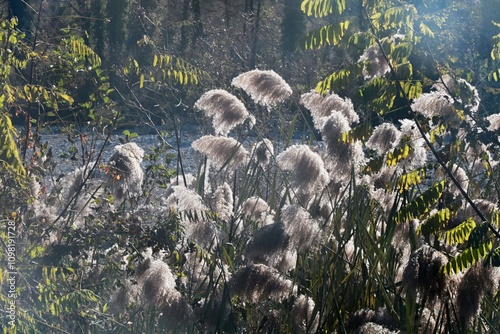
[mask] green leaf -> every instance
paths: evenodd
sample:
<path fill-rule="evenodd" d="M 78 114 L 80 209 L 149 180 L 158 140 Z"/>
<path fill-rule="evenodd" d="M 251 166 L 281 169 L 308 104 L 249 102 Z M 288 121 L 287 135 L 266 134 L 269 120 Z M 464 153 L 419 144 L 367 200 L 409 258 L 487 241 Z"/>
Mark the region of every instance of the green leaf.
<path fill-rule="evenodd" d="M 458 245 L 462 244 L 469 239 L 470 234 L 476 226 L 476 222 L 471 217 L 457 226 L 453 228 L 443 232 L 440 234 L 439 239 L 444 241 L 447 245 Z"/>
<path fill-rule="evenodd" d="M 441 196 L 445 186 L 445 180 L 435 183 L 435 184 L 422 194 L 406 205 L 401 208 L 392 218 L 393 222 L 398 223 L 402 223 L 412 219 L 417 218 L 430 211 L 437 202 Z"/>
<path fill-rule="evenodd" d="M 18 180 L 26 175 L 26 171 L 20 158 L 17 146 L 15 140 L 16 134 L 16 130 L 13 125 L 8 115 L 0 111 L 0 165 L 1 165 L 8 170 L 14 173 L 18 179 Z M 0 95 L 0 106 L 3 106 L 4 95 Z"/>
<path fill-rule="evenodd" d="M 346 8 L 345 0 L 304 0 L 301 4 L 301 8 L 302 12 L 309 16 L 322 17 L 335 13 L 342 14 Z"/>
<path fill-rule="evenodd" d="M 305 50 L 312 49 L 319 49 L 323 46 L 328 45 L 338 45 L 342 38 L 344 36 L 348 29 L 350 23 L 347 19 L 346 21 L 339 22 L 334 24 L 324 26 L 316 30 L 310 32 L 303 38 L 303 42 L 301 44 Z"/>
<path fill-rule="evenodd" d="M 470 247 L 466 249 L 461 253 L 454 258 L 453 258 L 445 265 L 441 269 L 445 274 L 449 274 L 453 273 L 457 274 L 462 271 L 467 269 L 481 259 L 485 258 L 488 254 L 488 252 L 492 249 L 492 245 L 491 241 L 479 244 L 477 247 Z"/>

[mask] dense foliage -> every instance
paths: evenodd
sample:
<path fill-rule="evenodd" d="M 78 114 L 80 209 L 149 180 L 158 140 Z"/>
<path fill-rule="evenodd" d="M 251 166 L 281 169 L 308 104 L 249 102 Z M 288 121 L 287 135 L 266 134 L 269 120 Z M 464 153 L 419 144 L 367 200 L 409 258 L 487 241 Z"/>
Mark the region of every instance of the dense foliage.
<path fill-rule="evenodd" d="M 496 108 L 500 67 L 500 27 L 491 13 L 500 6 L 497 1 L 464 2 L 311 0 L 295 1 L 136 1 L 96 0 L 72 2 L 70 6 L 35 0 L 27 10 L 7 2 L 3 6 L 20 16 L 3 19 L 0 29 L 0 159 L 1 283 L 0 299 L 3 332 L 36 333 L 249 332 L 264 333 L 495 333 L 500 331 L 499 296 L 500 271 L 499 144 L 500 113 Z M 201 125 L 192 144 L 199 169 L 185 171 L 186 152 L 180 148 L 181 126 L 193 118 Z M 63 156 L 53 156 L 51 144 L 40 139 L 56 125 L 71 147 Z M 155 147 L 138 147 L 131 126 L 139 124 L 152 129 L 159 139 Z M 77 161 L 72 170 L 56 176 L 57 165 L 63 161 Z M 121 129 L 123 136 L 107 159 L 111 135 Z M 24 124 L 20 137 L 11 120 Z"/>

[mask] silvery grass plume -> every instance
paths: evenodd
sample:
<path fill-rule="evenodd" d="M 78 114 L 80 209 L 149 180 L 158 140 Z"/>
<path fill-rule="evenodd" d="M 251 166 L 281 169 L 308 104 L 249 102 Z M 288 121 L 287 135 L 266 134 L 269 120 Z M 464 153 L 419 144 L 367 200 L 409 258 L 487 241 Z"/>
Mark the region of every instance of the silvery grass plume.
<path fill-rule="evenodd" d="M 211 283 L 222 282 L 215 287 L 220 291 L 223 287 L 221 276 L 223 274 L 220 268 L 228 269 L 220 263 L 212 264 L 206 261 L 204 253 L 196 251 L 198 252 L 186 253 L 185 256 L 185 262 L 182 267 L 184 274 L 181 279 L 186 288 L 190 296 L 207 296 L 207 289 L 211 288 Z M 229 279 L 231 276 L 229 270 L 224 270 L 224 279 Z"/>
<path fill-rule="evenodd" d="M 398 146 L 401 139 L 401 132 L 397 129 L 395 125 L 391 123 L 383 123 L 375 127 L 370 137 L 366 143 L 366 147 L 377 151 L 379 155 L 384 155 L 390 150 Z"/>
<path fill-rule="evenodd" d="M 142 288 L 142 301 L 154 306 L 161 311 L 161 320 L 164 326 L 168 328 L 175 329 L 186 328 L 193 319 L 193 310 L 179 291 L 176 290 L 175 278 L 167 264 L 160 260 L 155 260 L 148 258 L 142 263 L 137 270 L 138 285 Z"/>
<path fill-rule="evenodd" d="M 291 250 L 304 251 L 310 248 L 315 244 L 319 244 L 321 241 L 320 228 L 318 224 L 310 215 L 307 211 L 298 205 L 287 205 L 281 211 L 281 220 L 285 228 L 285 233 L 288 237 L 288 246 Z"/>
<path fill-rule="evenodd" d="M 424 245 L 412 253 L 404 271 L 402 283 L 406 292 L 420 292 L 419 297 L 426 298 L 431 304 L 439 300 L 449 297 L 448 294 L 450 291 L 454 291 L 458 276 L 454 275 L 445 275 L 440 268 L 448 263 L 448 258 L 442 253 L 426 245 Z"/>
<path fill-rule="evenodd" d="M 261 105 L 269 108 L 275 106 L 283 101 L 292 94 L 292 90 L 288 84 L 278 74 L 271 70 L 267 71 L 255 69 L 239 75 L 232 80 L 232 85 L 239 88 L 243 89 L 246 93 L 250 95 L 255 102 Z"/>
<path fill-rule="evenodd" d="M 400 130 L 402 134 L 400 144 L 401 146 L 407 144 L 412 148 L 412 149 L 407 158 L 398 163 L 399 168 L 406 168 L 407 170 L 411 170 L 419 168 L 425 165 L 427 161 L 427 152 L 424 139 L 421 135 L 414 121 L 409 119 L 400 120 L 401 125 Z"/>
<path fill-rule="evenodd" d="M 312 116 L 315 129 L 322 130 L 324 121 L 334 112 L 339 112 L 346 118 L 349 124 L 351 124 L 359 121 L 359 116 L 354 110 L 353 102 L 348 98 L 344 99 L 335 94 L 328 94 L 325 96 L 313 91 L 305 93 L 301 96 L 300 103 L 310 111 Z"/>
<path fill-rule="evenodd" d="M 181 185 L 179 186 L 171 186 L 168 192 L 169 194 L 167 198 L 163 200 L 163 205 L 168 208 L 175 209 L 178 213 L 193 212 L 198 212 L 202 213 L 208 210 L 201 197 L 196 191 L 192 190 Z"/>
<path fill-rule="evenodd" d="M 411 254 L 411 249 L 410 236 L 416 231 L 417 231 L 421 223 L 419 219 L 412 219 L 411 221 L 396 225 L 393 238 L 392 237 L 391 244 L 398 254 L 397 259 L 398 259 L 395 267 L 397 271 L 396 272 L 395 281 L 397 282 L 402 281 L 405 269 L 409 261 Z M 423 238 L 421 237 L 416 239 L 417 245 L 415 246 L 419 247 L 423 245 Z"/>
<path fill-rule="evenodd" d="M 273 267 L 284 273 L 294 268 L 296 264 L 297 253 L 309 249 L 316 243 L 320 243 L 320 229 L 318 224 L 305 209 L 297 205 L 290 205 L 283 208 L 281 212 L 281 221 L 273 224 L 267 225 L 259 229 L 247 243 L 244 250 L 244 257 L 247 262 L 264 264 L 268 266 Z"/>
<path fill-rule="evenodd" d="M 143 172 L 141 167 L 141 163 L 145 152 L 135 143 L 126 143 L 126 144 L 115 146 L 114 152 L 109 161 L 108 181 L 110 188 L 116 199 L 120 200 L 123 199 L 138 196 L 141 192 L 143 177 Z"/>
<path fill-rule="evenodd" d="M 306 145 L 292 145 L 283 152 L 278 155 L 277 160 L 278 166 L 284 171 L 289 172 L 290 177 L 289 181 L 292 188 L 295 193 L 301 195 L 311 196 L 315 193 L 320 191 L 326 186 L 329 181 L 329 176 L 322 159 L 318 154 L 314 152 Z"/>
<path fill-rule="evenodd" d="M 148 254 L 144 254 L 146 258 L 137 268 L 133 282 L 128 282 L 125 287 L 115 292 L 111 299 L 111 308 L 118 312 L 125 310 L 129 305 L 134 304 L 144 305 L 148 307 L 153 307 L 160 311 L 160 325 L 171 330 L 180 330 L 185 329 L 190 326 L 193 320 L 193 310 L 179 291 L 176 290 L 176 285 L 175 278 L 167 264 L 158 259 L 152 259 L 150 250 Z"/>
<path fill-rule="evenodd" d="M 488 128 L 487 128 L 488 130 L 493 132 L 499 130 L 500 128 L 500 113 L 496 113 L 498 114 L 493 114 L 491 115 L 486 118 L 489 122 L 490 124 Z"/>
<path fill-rule="evenodd" d="M 214 212 L 218 214 L 220 219 L 227 222 L 233 215 L 233 192 L 230 186 L 224 181 L 223 185 L 217 188 L 211 197 L 211 206 Z"/>
<path fill-rule="evenodd" d="M 238 98 L 226 91 L 218 89 L 219 90 L 211 90 L 205 93 L 198 99 L 194 105 L 195 109 L 202 110 L 205 116 L 212 118 L 212 123 L 216 134 L 225 136 L 233 129 L 244 122 L 249 117 L 249 113 L 242 102 Z"/>
<path fill-rule="evenodd" d="M 262 264 L 250 264 L 245 267 L 235 272 L 229 282 L 229 286 L 231 295 L 240 297 L 244 301 L 255 303 L 264 302 L 268 299 L 276 301 L 281 301 L 294 293 L 294 287 L 292 281 L 285 278 L 275 269 Z"/>
<path fill-rule="evenodd" d="M 379 308 L 375 311 L 370 309 L 362 309 L 357 311 L 348 318 L 346 325 L 346 330 L 350 333 L 394 333 L 387 329 L 393 327 L 393 320 L 389 312 L 383 308 Z M 371 331 L 376 329 L 381 331 Z M 364 326 L 368 326 L 364 328 Z"/>
<path fill-rule="evenodd" d="M 208 135 L 195 140 L 192 144 L 193 149 L 205 155 L 218 168 L 222 168 L 226 167 L 230 169 L 246 165 L 249 160 L 249 154 L 242 144 L 233 138 L 225 137 L 216 137 Z"/>
<path fill-rule="evenodd" d="M 390 67 L 386 60 L 382 51 L 379 46 L 376 44 L 369 47 L 364 51 L 363 55 L 359 58 L 358 63 L 363 63 L 363 73 L 365 80 L 370 80 L 379 77 L 381 77 L 390 71 Z"/>
<path fill-rule="evenodd" d="M 450 96 L 439 91 L 434 92 L 426 93 L 421 94 L 418 98 L 415 99 L 411 105 L 413 111 L 417 112 L 429 118 L 433 118 L 434 116 L 438 116 L 442 117 L 445 122 L 450 122 L 454 125 L 458 125 L 460 123 L 460 119 L 456 111 L 453 106 L 453 101 Z"/>
<path fill-rule="evenodd" d="M 263 264 L 267 266 L 275 268 L 284 273 L 295 267 L 297 252 L 289 248 L 289 236 L 285 232 L 285 226 L 280 222 L 264 226 L 255 232 L 253 236 L 248 241 L 244 248 L 243 255 L 246 263 Z"/>
<path fill-rule="evenodd" d="M 243 202 L 240 209 L 239 214 L 244 220 L 256 222 L 258 227 L 261 227 L 273 223 L 274 213 L 271 209 L 266 201 L 259 197 L 255 196 L 247 199 Z"/>
<path fill-rule="evenodd" d="M 347 120 L 341 113 L 333 112 L 325 121 L 321 133 L 326 144 L 327 153 L 325 157 L 325 163 L 331 174 L 331 179 L 341 183 L 348 182 L 353 169 L 356 176 L 361 167 L 365 162 L 365 156 L 361 142 L 357 141 L 351 143 L 342 141 L 342 134 L 352 130 Z"/>
<path fill-rule="evenodd" d="M 291 311 L 291 313 L 293 320 L 293 332 L 298 334 L 315 333 L 318 327 L 319 323 L 319 316 L 318 312 L 313 319 L 313 313 L 315 305 L 314 301 L 309 297 L 304 295 L 300 295 L 295 301 Z"/>
<path fill-rule="evenodd" d="M 256 143 L 252 150 L 251 154 L 252 158 L 255 163 L 263 168 L 265 168 L 270 164 L 271 160 L 274 155 L 274 147 L 272 143 L 269 139 L 265 138 L 264 139 Z"/>
<path fill-rule="evenodd" d="M 453 78 L 451 75 L 445 74 L 447 75 L 442 76 L 441 80 L 435 83 L 432 88 L 443 94 L 451 95 L 460 103 L 464 105 L 470 112 L 475 113 L 479 110 L 480 101 L 479 94 L 476 88 L 470 84 L 465 80 L 460 78 L 458 79 Z M 467 115 L 466 120 L 469 122 L 473 122 Z"/>
<path fill-rule="evenodd" d="M 90 166 L 82 166 L 69 173 L 58 181 L 53 187 L 47 199 L 45 204 L 39 206 L 38 213 L 42 215 L 41 218 L 46 220 L 47 223 L 51 223 L 56 220 L 59 215 L 68 207 L 70 212 L 75 213 L 76 219 L 72 222 L 77 228 L 84 227 L 84 218 L 93 213 L 96 207 L 93 197 L 98 196 L 103 192 L 98 191 L 97 185 L 90 174 L 91 170 Z"/>
<path fill-rule="evenodd" d="M 389 186 L 395 182 L 402 173 L 402 170 L 396 167 L 388 167 L 385 163 L 379 171 L 370 175 L 364 175 L 360 183 L 365 185 L 372 199 L 373 200 L 380 205 L 380 207 L 385 214 L 387 214 L 392 210 L 396 197 L 396 193 Z"/>
<path fill-rule="evenodd" d="M 470 268 L 469 268 L 461 280 L 458 286 L 458 290 L 456 298 L 456 302 L 458 309 L 459 318 L 467 325 L 477 318 L 481 310 L 481 303 L 486 294 L 490 294 L 495 295 L 499 287 L 500 269 L 496 267 L 485 267 L 480 261 Z"/>

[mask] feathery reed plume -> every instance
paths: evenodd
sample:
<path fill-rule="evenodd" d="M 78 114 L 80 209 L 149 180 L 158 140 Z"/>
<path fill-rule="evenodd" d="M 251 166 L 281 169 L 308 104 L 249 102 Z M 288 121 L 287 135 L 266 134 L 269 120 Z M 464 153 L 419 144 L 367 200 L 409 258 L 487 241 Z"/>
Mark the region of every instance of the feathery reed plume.
<path fill-rule="evenodd" d="M 285 234 L 288 235 L 288 246 L 289 248 L 300 252 L 309 249 L 314 244 L 319 243 L 320 233 L 320 228 L 318 224 L 310 215 L 307 211 L 298 205 L 287 205 L 281 211 L 281 220 L 285 228 Z"/>
<path fill-rule="evenodd" d="M 218 168 L 228 167 L 230 169 L 247 164 L 249 159 L 249 154 L 242 144 L 233 138 L 225 137 L 216 137 L 208 135 L 195 140 L 192 144 L 193 149 L 208 157 Z"/>
<path fill-rule="evenodd" d="M 459 124 L 460 120 L 457 113 L 453 107 L 453 101 L 451 97 L 447 94 L 443 94 L 442 92 L 431 92 L 429 93 L 424 93 L 414 100 L 411 106 L 413 111 L 418 112 L 425 116 L 429 118 L 436 116 L 441 116 L 445 121 L 450 122 L 450 120 L 454 124 Z"/>
<path fill-rule="evenodd" d="M 221 271 L 218 265 L 211 264 L 205 260 L 204 252 L 185 253 L 186 260 L 182 267 L 184 275 L 182 278 L 182 282 L 184 283 L 189 294 L 198 294 L 205 295 L 206 291 L 210 286 L 211 282 L 209 277 L 211 275 L 214 280 L 217 280 L 221 274 Z M 226 278 L 230 277 L 230 273 L 225 271 L 225 276 Z M 218 284 L 217 288 L 222 288 L 222 284 Z"/>
<path fill-rule="evenodd" d="M 334 112 L 339 112 L 346 118 L 349 124 L 354 123 L 359 121 L 359 116 L 354 110 L 353 102 L 348 98 L 343 99 L 336 94 L 328 94 L 325 96 L 313 91 L 310 92 L 302 94 L 300 101 L 300 103 L 310 111 L 312 116 L 314 125 L 316 129 L 321 130 L 326 117 L 328 117 Z"/>
<path fill-rule="evenodd" d="M 352 168 L 356 174 L 360 169 L 361 165 L 366 161 L 361 142 L 357 141 L 353 143 L 343 142 L 342 139 L 342 134 L 351 130 L 347 120 L 342 114 L 335 112 L 325 120 L 321 133 L 326 144 L 328 154 L 325 159 L 325 162 L 328 168 L 335 177 L 335 179 L 341 182 L 350 179 Z"/>
<path fill-rule="evenodd" d="M 447 264 L 448 260 L 445 255 L 426 245 L 425 245 L 412 253 L 404 271 L 402 283 L 406 291 L 420 291 L 432 302 L 437 298 L 445 296 L 447 289 L 450 285 L 451 277 L 441 272 L 440 268 Z"/>
<path fill-rule="evenodd" d="M 451 75 L 445 74 L 442 79 L 434 84 L 432 88 L 436 89 L 440 93 L 454 96 L 457 102 L 461 103 L 473 113 L 477 112 L 479 108 L 480 102 L 479 94 L 476 88 L 470 84 L 465 80 L 460 78 L 458 79 L 453 78 Z M 467 115 L 466 119 L 470 122 L 472 121 Z"/>
<path fill-rule="evenodd" d="M 459 283 L 456 299 L 458 309 L 459 317 L 467 324 L 473 320 L 479 313 L 481 309 L 481 303 L 486 293 L 490 292 L 495 294 L 498 289 L 500 276 L 500 269 L 493 267 L 485 267 L 482 263 L 478 263 L 469 268 Z"/>
<path fill-rule="evenodd" d="M 325 187 L 329 180 L 328 174 L 324 166 L 324 162 L 318 154 L 314 152 L 306 145 L 294 145 L 289 147 L 283 152 L 278 155 L 277 160 L 278 165 L 282 170 L 290 172 L 290 183 L 295 193 L 307 195 L 315 193 Z"/>
<path fill-rule="evenodd" d="M 281 264 L 286 255 L 289 244 L 289 237 L 285 232 L 285 226 L 281 223 L 275 223 L 264 226 L 255 232 L 251 239 L 246 244 L 243 254 L 246 262 L 251 263 L 264 264 L 271 267 L 278 268 Z M 286 272 L 288 268 L 280 268 L 285 270 L 281 270 L 282 272 Z"/>
<path fill-rule="evenodd" d="M 212 118 L 212 122 L 215 133 L 225 136 L 233 129 L 244 122 L 249 116 L 249 114 L 243 103 L 235 96 L 224 90 L 219 89 L 217 90 L 211 90 L 205 93 L 198 99 L 194 105 L 195 109 L 202 110 L 205 116 Z"/>
<path fill-rule="evenodd" d="M 408 144 L 412 149 L 409 154 L 407 158 L 399 163 L 400 167 L 404 167 L 408 169 L 416 169 L 424 166 L 427 161 L 427 153 L 424 139 L 419 132 L 414 120 L 404 119 L 400 121 L 401 125 L 400 130 L 402 132 L 400 145 Z"/>
<path fill-rule="evenodd" d="M 187 239 L 195 243 L 200 247 L 205 250 L 209 252 L 217 248 L 222 237 L 222 233 L 220 229 L 215 222 L 203 220 L 204 221 L 191 222 L 185 226 L 185 234 Z"/>
<path fill-rule="evenodd" d="M 135 143 L 128 143 L 116 146 L 114 152 L 109 161 L 108 182 L 112 191 L 116 198 L 120 200 L 125 198 L 134 197 L 140 194 L 142 186 L 143 176 L 143 172 L 140 164 L 144 155 L 144 151 Z"/>
<path fill-rule="evenodd" d="M 225 221 L 229 221 L 233 214 L 233 192 L 230 186 L 224 181 L 223 185 L 217 188 L 212 197 L 212 207 L 214 211 L 218 214 L 221 220 Z"/>
<path fill-rule="evenodd" d="M 400 331 L 393 331 L 379 324 L 371 322 L 367 322 L 358 328 L 354 333 L 357 334 L 400 334 Z"/>
<path fill-rule="evenodd" d="M 376 44 L 369 47 L 364 51 L 363 55 L 359 58 L 358 63 L 363 63 L 363 73 L 365 80 L 370 80 L 374 78 L 381 77 L 390 71 L 390 67 L 385 58 L 383 53 L 379 46 Z"/>
<path fill-rule="evenodd" d="M 278 74 L 271 70 L 266 71 L 255 69 L 239 75 L 232 80 L 232 85 L 242 89 L 251 96 L 254 101 L 259 104 L 268 107 L 272 107 L 280 103 L 292 94 L 292 90 L 288 84 Z"/>
<path fill-rule="evenodd" d="M 175 289 L 175 278 L 167 264 L 160 260 L 151 258 L 149 254 L 145 260 L 137 267 L 136 274 L 138 287 L 141 294 L 142 303 L 155 307 L 161 311 L 160 321 L 161 325 L 166 328 L 178 330 L 189 326 L 193 319 L 193 311 L 181 293 Z"/>
<path fill-rule="evenodd" d="M 187 212 L 203 212 L 208 210 L 203 201 L 200 195 L 193 190 L 187 188 L 183 186 L 173 186 L 169 188 L 170 195 L 162 203 L 168 208 L 172 208 L 176 210 L 180 213 Z"/>
<path fill-rule="evenodd" d="M 309 297 L 304 295 L 300 295 L 296 300 L 292 308 L 291 313 L 293 320 L 294 329 L 294 333 L 300 334 L 304 333 L 313 333 L 317 330 L 319 323 L 319 317 L 317 313 L 313 320 L 313 312 L 315 305 L 314 301 Z"/>
<path fill-rule="evenodd" d="M 490 124 L 488 128 L 487 128 L 488 130 L 493 132 L 498 130 L 499 128 L 500 130 L 500 113 L 496 113 L 498 114 L 493 114 L 485 118 L 489 121 Z"/>
<path fill-rule="evenodd" d="M 282 277 L 280 273 L 275 269 L 262 264 L 251 264 L 235 272 L 229 283 L 230 291 L 232 295 L 239 296 L 242 300 L 254 303 L 268 299 L 280 301 L 294 293 L 293 282 Z"/>
<path fill-rule="evenodd" d="M 261 141 L 260 141 L 253 147 L 251 155 L 256 164 L 257 164 L 264 168 L 269 165 L 274 154 L 274 147 L 272 143 L 269 139 L 265 138 Z"/>
<path fill-rule="evenodd" d="M 259 197 L 255 196 L 247 199 L 242 203 L 240 210 L 240 215 L 245 218 L 251 221 L 257 222 L 259 225 L 261 227 L 272 223 L 273 213 L 270 208 L 266 201 Z"/>
<path fill-rule="evenodd" d="M 93 213 L 96 208 L 93 198 L 94 192 L 98 189 L 91 177 L 95 175 L 89 175 L 91 169 L 86 166 L 82 166 L 69 173 L 58 181 L 52 189 L 46 201 L 46 205 L 42 204 L 38 207 L 39 211 L 34 213 L 40 214 L 41 222 L 54 222 L 61 213 L 70 205 L 70 210 L 78 214 L 75 221 L 71 222 L 78 228 L 83 227 L 85 223 L 83 219 Z M 36 202 L 41 203 L 38 199 Z"/>
<path fill-rule="evenodd" d="M 398 146 L 401 138 L 401 132 L 391 123 L 383 123 L 375 128 L 372 134 L 366 143 L 366 146 L 371 149 L 376 150 L 380 155 L 384 155 L 390 150 Z"/>
<path fill-rule="evenodd" d="M 359 332 L 359 328 L 368 323 L 380 325 L 386 327 L 392 327 L 393 321 L 388 311 L 382 308 L 378 308 L 376 311 L 369 309 L 364 309 L 358 310 L 348 318 L 346 325 L 346 329 L 349 333 L 354 331 L 357 333 Z"/>

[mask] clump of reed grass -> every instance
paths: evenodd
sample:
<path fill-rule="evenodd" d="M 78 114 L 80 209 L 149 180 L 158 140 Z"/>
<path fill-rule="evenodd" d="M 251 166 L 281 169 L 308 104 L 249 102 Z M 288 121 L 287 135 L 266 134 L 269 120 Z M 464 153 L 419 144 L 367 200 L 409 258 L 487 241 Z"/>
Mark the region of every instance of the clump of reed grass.
<path fill-rule="evenodd" d="M 371 135 L 366 143 L 366 147 L 377 151 L 379 155 L 384 155 L 390 150 L 398 146 L 401 139 L 401 132 L 397 129 L 395 125 L 391 123 L 383 123 L 375 128 Z"/>
<path fill-rule="evenodd" d="M 205 116 L 212 118 L 212 123 L 216 134 L 225 136 L 226 135 L 237 126 L 243 123 L 250 115 L 245 106 L 239 99 L 225 90 L 218 89 L 216 90 L 211 90 L 203 94 L 196 102 L 194 106 L 197 109 L 202 110 Z"/>
<path fill-rule="evenodd" d="M 448 74 L 444 74 L 438 82 L 437 82 L 431 87 L 443 94 L 447 94 L 453 97 L 457 102 L 462 104 L 472 113 L 477 113 L 481 100 L 478 92 L 476 88 L 469 83 L 465 79 L 459 78 L 455 78 Z M 466 119 L 470 124 L 474 124 L 473 120 L 466 114 Z"/>
<path fill-rule="evenodd" d="M 271 70 L 266 71 L 255 69 L 239 75 L 232 80 L 232 85 L 242 89 L 251 96 L 254 101 L 259 104 L 268 107 L 272 107 L 282 102 L 292 94 L 292 90 L 288 84 L 275 72 Z"/>
<path fill-rule="evenodd" d="M 363 63 L 363 73 L 365 80 L 370 80 L 379 77 L 381 77 L 390 71 L 390 67 L 379 45 L 375 44 L 367 48 L 364 52 L 359 58 L 358 63 Z"/>
<path fill-rule="evenodd" d="M 359 117 L 354 108 L 352 101 L 348 98 L 342 98 L 336 94 L 332 94 L 322 95 L 312 90 L 311 92 L 302 94 L 299 102 L 306 107 L 311 113 L 314 125 L 316 129 L 320 130 L 323 128 L 323 124 L 327 117 L 331 116 L 335 112 L 341 113 L 345 117 L 349 124 L 359 122 Z"/>
<path fill-rule="evenodd" d="M 261 198 L 257 196 L 253 196 L 246 199 L 242 204 L 240 208 L 239 214 L 243 219 L 251 221 L 256 222 L 258 227 L 261 227 L 272 223 L 274 214 L 271 209 L 267 202 Z"/>
<path fill-rule="evenodd" d="M 295 193 L 306 195 L 311 195 L 325 187 L 329 180 L 329 175 L 325 168 L 323 160 L 318 154 L 314 152 L 306 145 L 294 145 L 289 147 L 283 152 L 278 155 L 276 160 L 279 167 L 284 171 L 289 172 L 289 179 L 291 187 Z"/>
<path fill-rule="evenodd" d="M 313 318 L 313 313 L 315 306 L 314 300 L 308 296 L 304 295 L 300 295 L 295 301 L 290 314 L 291 314 L 293 321 L 293 326 L 294 333 L 300 334 L 303 333 L 315 333 L 319 325 L 319 317 L 317 313 Z"/>
<path fill-rule="evenodd" d="M 109 160 L 108 182 L 111 190 L 115 197 L 115 198 L 119 200 L 132 197 L 136 197 L 141 193 L 144 174 L 141 167 L 141 163 L 144 156 L 144 151 L 136 143 L 127 143 L 125 144 L 116 146 L 113 154 Z"/>
<path fill-rule="evenodd" d="M 285 232 L 285 226 L 279 222 L 264 226 L 255 232 L 253 236 L 248 241 L 245 246 L 243 254 L 244 258 L 247 263 L 265 264 L 267 266 L 279 269 L 282 272 L 286 272 L 295 266 L 295 263 L 289 263 L 290 257 L 294 257 L 295 254 L 289 254 L 288 250 L 289 246 L 289 237 Z"/>
<path fill-rule="evenodd" d="M 206 135 L 196 140 L 192 144 L 193 148 L 204 155 L 218 168 L 222 168 L 226 167 L 229 169 L 235 168 L 239 166 L 243 166 L 247 164 L 249 160 L 249 154 L 242 144 L 235 139 L 227 137 L 215 137 L 210 135 Z"/>
<path fill-rule="evenodd" d="M 406 291 L 420 292 L 421 298 L 426 298 L 431 303 L 439 299 L 447 297 L 448 289 L 453 279 L 441 271 L 441 267 L 448 263 L 448 258 L 442 253 L 434 249 L 427 245 L 424 245 L 412 253 L 404 271 L 402 283 Z"/>
<path fill-rule="evenodd" d="M 498 130 L 499 128 L 500 130 L 500 113 L 496 113 L 498 114 L 494 114 L 490 115 L 487 117 L 486 118 L 489 122 L 490 123 L 487 129 L 493 132 Z"/>
<path fill-rule="evenodd" d="M 361 167 L 365 162 L 365 154 L 362 145 L 360 141 L 348 142 L 343 140 L 342 135 L 352 130 L 347 120 L 342 114 L 334 112 L 324 121 L 323 126 L 320 130 L 326 145 L 325 163 L 330 172 L 332 180 L 343 183 L 350 179 L 352 170 L 357 176 Z"/>
<path fill-rule="evenodd" d="M 256 143 L 252 150 L 251 155 L 256 164 L 264 168 L 270 164 L 271 160 L 274 155 L 274 147 L 272 143 L 269 139 L 265 138 L 260 141 Z"/>
<path fill-rule="evenodd" d="M 443 94 L 442 92 L 436 91 L 437 92 L 424 93 L 414 100 L 411 106 L 413 111 L 420 113 L 425 116 L 429 118 L 436 116 L 440 116 L 446 121 L 458 125 L 460 121 L 459 117 L 453 106 L 453 101 L 451 97 L 447 94 Z"/>
<path fill-rule="evenodd" d="M 411 148 L 410 152 L 407 158 L 403 161 L 399 163 L 399 168 L 406 168 L 410 170 L 416 169 L 424 166 L 427 161 L 427 152 L 424 139 L 420 133 L 416 125 L 414 120 L 404 119 L 400 121 L 401 125 L 400 130 L 402 134 L 400 145 L 409 145 Z"/>
<path fill-rule="evenodd" d="M 276 301 L 281 301 L 294 293 L 294 287 L 292 281 L 283 277 L 276 269 L 267 266 L 263 264 L 250 264 L 245 267 L 235 272 L 229 282 L 229 286 L 231 294 L 240 298 L 244 301 L 255 303 L 268 299 Z"/>
<path fill-rule="evenodd" d="M 134 283 L 130 282 L 123 288 L 117 291 L 112 299 L 112 308 L 116 310 L 123 310 L 133 303 L 144 306 L 147 308 L 154 308 L 160 311 L 159 326 L 173 330 L 184 330 L 192 326 L 193 319 L 193 310 L 181 293 L 176 288 L 176 282 L 175 277 L 166 263 L 159 259 L 152 259 L 151 252 L 147 253 L 144 261 L 137 266 L 135 276 Z"/>
<path fill-rule="evenodd" d="M 352 332 L 361 333 L 365 333 L 368 328 L 363 329 L 361 328 L 367 324 L 373 324 L 371 327 L 383 330 L 389 330 L 386 328 L 391 328 L 393 324 L 393 320 L 388 311 L 382 308 L 378 308 L 377 310 L 365 309 L 358 310 L 348 318 L 345 327 L 347 331 Z M 368 331 L 367 333 L 376 333 L 374 332 Z"/>
<path fill-rule="evenodd" d="M 480 262 L 470 267 L 460 281 L 457 291 L 456 300 L 458 310 L 458 314 L 463 324 L 467 325 L 477 317 L 481 309 L 481 303 L 486 294 L 490 293 L 494 293 L 498 290 L 500 277 L 500 269 L 493 267 L 485 267 L 482 262 Z"/>

